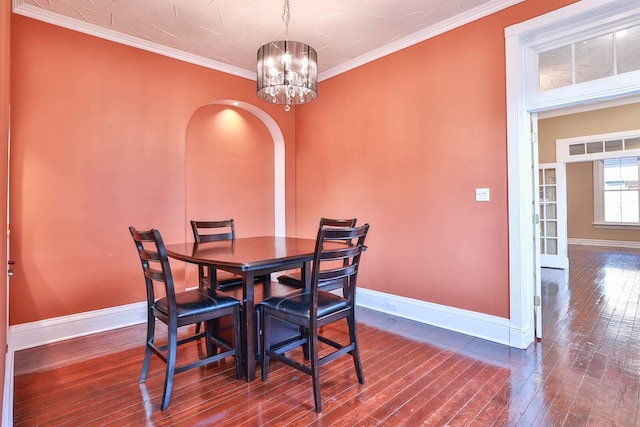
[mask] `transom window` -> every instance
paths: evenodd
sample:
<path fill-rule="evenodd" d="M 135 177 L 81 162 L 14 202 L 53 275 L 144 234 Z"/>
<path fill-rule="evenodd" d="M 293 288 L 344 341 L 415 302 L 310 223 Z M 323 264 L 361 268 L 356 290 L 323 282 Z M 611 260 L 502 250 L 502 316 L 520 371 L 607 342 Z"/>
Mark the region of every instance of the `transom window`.
<path fill-rule="evenodd" d="M 640 24 L 630 27 L 622 28 L 594 37 L 549 50 L 538 54 L 538 67 L 539 91 L 545 91 L 630 72 L 640 70 Z"/>

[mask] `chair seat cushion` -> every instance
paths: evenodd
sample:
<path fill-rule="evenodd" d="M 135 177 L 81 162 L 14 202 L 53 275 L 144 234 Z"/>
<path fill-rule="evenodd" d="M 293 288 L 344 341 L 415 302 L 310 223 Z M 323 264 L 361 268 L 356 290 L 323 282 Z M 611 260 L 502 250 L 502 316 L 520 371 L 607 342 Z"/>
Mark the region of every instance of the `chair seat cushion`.
<path fill-rule="evenodd" d="M 260 305 L 271 309 L 277 311 L 289 314 L 297 315 L 303 317 L 310 317 L 310 300 L 311 296 L 309 291 L 299 290 L 280 296 L 273 296 L 261 302 Z M 317 313 L 318 317 L 322 317 L 349 307 L 350 304 L 348 300 L 329 292 L 323 291 L 318 291 L 318 309 Z"/>
<path fill-rule="evenodd" d="M 239 305 L 239 301 L 231 297 L 218 294 L 213 291 L 196 289 L 183 292 L 176 293 L 176 311 L 178 319 L 179 317 L 195 315 L 215 310 L 227 308 L 235 305 Z M 168 316 L 167 297 L 156 300 L 154 308 Z"/>

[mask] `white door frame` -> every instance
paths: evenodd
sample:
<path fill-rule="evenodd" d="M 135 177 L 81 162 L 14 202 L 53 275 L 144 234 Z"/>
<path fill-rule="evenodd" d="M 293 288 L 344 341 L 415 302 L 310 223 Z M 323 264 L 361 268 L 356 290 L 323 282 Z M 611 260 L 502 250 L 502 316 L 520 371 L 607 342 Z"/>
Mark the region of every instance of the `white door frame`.
<path fill-rule="evenodd" d="M 505 29 L 506 64 L 508 173 L 509 237 L 510 346 L 525 349 L 534 341 L 535 329 L 533 303 L 535 277 L 539 274 L 539 266 L 534 266 L 535 252 L 532 243 L 532 221 L 534 217 L 532 172 L 539 166 L 533 160 L 531 149 L 531 113 L 625 96 L 640 94 L 640 72 L 632 72 L 571 86 L 538 93 L 537 68 L 537 51 L 556 43 L 586 36 L 623 23 L 640 19 L 640 3 L 636 0 L 584 0 Z"/>

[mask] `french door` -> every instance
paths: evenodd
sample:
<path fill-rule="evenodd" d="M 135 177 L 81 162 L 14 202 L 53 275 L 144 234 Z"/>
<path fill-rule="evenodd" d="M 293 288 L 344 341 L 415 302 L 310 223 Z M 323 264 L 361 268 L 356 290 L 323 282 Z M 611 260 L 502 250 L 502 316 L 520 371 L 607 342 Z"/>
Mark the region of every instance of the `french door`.
<path fill-rule="evenodd" d="M 567 230 L 566 185 L 565 163 L 548 163 L 539 165 L 539 210 L 540 214 L 539 229 L 540 235 L 539 239 L 540 263 L 541 267 L 568 269 Z"/>

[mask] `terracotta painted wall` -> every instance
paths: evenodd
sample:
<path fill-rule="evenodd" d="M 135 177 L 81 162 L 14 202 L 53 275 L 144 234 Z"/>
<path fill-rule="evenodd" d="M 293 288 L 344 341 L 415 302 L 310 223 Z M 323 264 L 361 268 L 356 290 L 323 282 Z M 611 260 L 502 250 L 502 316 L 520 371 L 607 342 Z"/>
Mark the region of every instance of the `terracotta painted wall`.
<path fill-rule="evenodd" d="M 296 123 L 298 235 L 311 235 L 318 216 L 357 216 L 360 222 L 371 222 L 371 229 L 359 283 L 366 288 L 507 318 L 509 317 L 507 167 L 504 28 L 573 2 L 569 1 L 527 1 L 520 4 L 323 82 L 318 101 L 299 109 Z M 490 187 L 491 202 L 475 203 L 475 188 Z"/>
<path fill-rule="evenodd" d="M 626 105 L 556 117 L 540 120 L 538 125 L 540 162 L 554 162 L 556 158 L 555 154 L 556 140 L 559 139 L 623 131 L 640 129 L 640 103 Z M 594 211 L 593 188 L 593 167 L 591 162 L 567 164 L 567 228 L 569 238 L 623 241 L 640 241 L 640 231 L 634 230 L 617 230 L 597 228 L 593 228 Z"/>
<path fill-rule="evenodd" d="M 247 130 L 238 124 L 236 142 L 264 142 L 265 148 L 246 150 L 230 146 L 233 136 L 228 129 L 218 134 L 223 109 L 204 111 L 212 100 L 232 98 L 258 105 L 254 82 L 14 15 L 12 19 L 11 71 L 12 109 L 11 206 L 12 232 L 11 251 L 17 262 L 10 295 L 10 324 L 17 324 L 143 301 L 144 293 L 140 268 L 127 226 L 159 228 L 167 244 L 192 238 L 187 224 L 193 203 L 204 203 L 208 217 L 235 216 L 240 224 L 240 233 L 273 234 L 273 202 L 266 201 L 273 192 L 273 166 L 263 167 L 265 153 L 274 153 L 264 130 Z M 210 162 L 216 173 L 202 169 L 203 191 L 188 193 L 187 178 L 198 180 L 187 160 L 187 130 L 191 123 L 204 123 L 197 138 L 216 147 L 206 149 L 219 157 Z M 285 113 L 280 106 L 259 105 L 281 125 L 290 157 L 294 155 L 294 115 Z M 228 197 L 228 188 L 234 188 L 242 177 L 255 193 L 260 193 L 268 214 Z M 292 212 L 294 179 L 289 181 L 288 200 Z M 202 201 L 205 196 L 221 196 L 218 205 Z M 294 157 L 288 158 L 288 177 L 293 177 Z M 239 114 L 241 120 L 248 121 L 246 114 Z"/>
<path fill-rule="evenodd" d="M 0 223 L 6 224 L 7 216 L 6 195 L 7 183 L 7 164 L 9 120 L 9 101 L 10 41 L 10 27 L 11 1 L 0 1 Z M 6 348 L 7 342 L 7 283 L 6 275 L 0 273 L 0 349 Z M 0 384 L 4 384 L 5 378 L 6 351 L 0 351 Z M 7 258 L 6 245 L 2 244 L 0 248 L 0 262 L 4 263 Z M 4 402 L 4 386 L 0 392 L 0 402 Z M 6 232 L 1 232 L 2 239 L 6 239 Z M 2 412 L 3 408 L 0 408 L 0 419 L 3 419 Z"/>
<path fill-rule="evenodd" d="M 313 237 L 319 216 L 353 216 L 373 224 L 360 283 L 363 287 L 503 317 L 509 317 L 504 28 L 573 2 L 569 0 L 543 2 L 531 0 L 321 83 L 319 100 L 286 115 L 280 107 L 264 107 L 283 128 L 286 144 L 288 233 Z M 139 269 L 126 228 L 131 224 L 161 228 L 168 242 L 187 238 L 187 211 L 185 135 L 190 119 L 200 107 L 217 98 L 238 98 L 255 104 L 255 83 L 20 17 L 12 17 L 12 97 L 13 109 L 12 196 L 11 215 L 15 225 L 12 249 L 18 262 L 11 298 L 10 322 L 14 324 L 135 302 L 142 300 Z M 475 187 L 490 187 L 491 202 L 475 203 Z M 150 185 L 145 191 L 136 188 L 134 183 L 143 176 Z M 90 277 L 95 269 L 103 269 L 105 276 Z M 89 244 L 82 236 L 90 231 L 95 235 Z M 141 157 L 148 161 L 143 166 L 135 162 Z M 246 226 L 254 232 L 257 222 Z"/>

